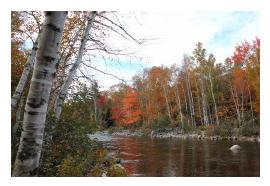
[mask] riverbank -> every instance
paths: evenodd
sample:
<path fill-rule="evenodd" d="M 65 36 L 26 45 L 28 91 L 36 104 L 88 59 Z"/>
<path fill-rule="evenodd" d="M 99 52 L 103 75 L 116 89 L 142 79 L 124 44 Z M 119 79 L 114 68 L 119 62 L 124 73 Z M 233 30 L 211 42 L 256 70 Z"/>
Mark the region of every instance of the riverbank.
<path fill-rule="evenodd" d="M 150 131 L 146 131 L 141 129 L 122 129 L 115 131 L 109 133 L 114 136 L 148 136 L 152 138 L 174 138 L 185 139 L 206 140 L 220 140 L 239 141 L 261 142 L 260 141 L 260 137 L 258 136 L 245 136 L 235 135 L 229 136 L 211 135 L 207 135 L 207 131 L 194 131 L 186 133 L 182 130 L 177 128 L 168 128 L 166 129 L 159 129 Z"/>

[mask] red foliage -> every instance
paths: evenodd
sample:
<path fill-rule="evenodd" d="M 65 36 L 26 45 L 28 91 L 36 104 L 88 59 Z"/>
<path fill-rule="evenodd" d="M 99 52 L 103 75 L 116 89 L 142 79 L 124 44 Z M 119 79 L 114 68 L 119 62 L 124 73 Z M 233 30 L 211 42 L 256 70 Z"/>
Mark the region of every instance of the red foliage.
<path fill-rule="evenodd" d="M 19 81 L 23 71 L 24 67 L 25 64 L 27 60 L 27 56 L 26 55 L 20 48 L 21 43 L 19 42 L 12 42 L 11 49 L 11 84 L 12 92 L 14 91 Z"/>
<path fill-rule="evenodd" d="M 239 46 L 238 44 L 235 48 L 234 56 L 233 54 L 232 58 L 232 62 L 237 65 L 243 65 L 243 64 L 245 61 L 245 59 L 247 55 L 250 51 L 250 50 L 252 47 L 253 46 L 246 41 L 242 42 Z"/>
<path fill-rule="evenodd" d="M 123 92 L 123 95 L 119 96 L 115 96 L 113 99 L 113 103 L 111 113 L 112 111 L 112 119 L 119 125 L 130 125 L 140 121 L 141 120 L 142 112 L 140 108 L 138 97 L 138 93 L 134 90 L 130 88 L 129 88 Z"/>
<path fill-rule="evenodd" d="M 97 101 L 97 105 L 100 107 L 104 107 L 104 105 L 105 105 L 107 101 L 106 102 L 107 99 L 105 95 L 102 95 L 98 97 Z"/>
<path fill-rule="evenodd" d="M 252 43 L 247 43 L 249 42 L 245 41 L 235 47 L 235 50 L 233 56 L 231 57 L 231 61 L 236 65 L 242 65 L 246 63 L 247 63 L 247 57 L 253 49 L 254 50 L 260 48 L 260 39 L 256 37 L 255 40 L 252 41 Z"/>
<path fill-rule="evenodd" d="M 138 122 L 140 120 L 141 116 L 142 113 L 140 109 L 138 97 L 138 93 L 134 91 L 130 92 L 127 92 L 124 97 L 122 101 L 123 105 L 124 117 L 124 124 L 128 125 L 131 124 Z"/>

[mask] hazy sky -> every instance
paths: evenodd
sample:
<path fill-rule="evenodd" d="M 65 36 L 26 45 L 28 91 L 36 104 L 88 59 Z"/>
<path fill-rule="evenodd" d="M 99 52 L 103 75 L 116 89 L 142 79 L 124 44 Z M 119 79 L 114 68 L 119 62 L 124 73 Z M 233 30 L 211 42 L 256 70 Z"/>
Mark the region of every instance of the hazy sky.
<path fill-rule="evenodd" d="M 223 62 L 226 57 L 231 56 L 236 44 L 244 40 L 250 41 L 260 36 L 259 31 L 260 26 L 259 21 L 259 13 L 255 12 L 205 12 L 187 12 L 121 12 L 123 25 L 128 29 L 131 34 L 138 38 L 154 39 L 140 46 L 133 42 L 127 41 L 118 36 L 112 34 L 108 42 L 117 48 L 127 48 L 131 51 L 136 51 L 137 58 L 131 57 L 118 57 L 114 59 L 107 59 L 105 60 L 100 57 L 96 57 L 93 61 L 93 65 L 100 69 L 107 71 L 129 81 L 133 75 L 142 71 L 146 67 L 161 65 L 169 66 L 174 63 L 181 64 L 181 60 L 184 53 L 191 54 L 197 42 L 202 42 L 208 53 L 213 53 L 218 62 Z M 94 74 L 102 89 L 107 89 L 111 85 L 119 83 L 119 80 L 90 70 L 87 74 Z"/>

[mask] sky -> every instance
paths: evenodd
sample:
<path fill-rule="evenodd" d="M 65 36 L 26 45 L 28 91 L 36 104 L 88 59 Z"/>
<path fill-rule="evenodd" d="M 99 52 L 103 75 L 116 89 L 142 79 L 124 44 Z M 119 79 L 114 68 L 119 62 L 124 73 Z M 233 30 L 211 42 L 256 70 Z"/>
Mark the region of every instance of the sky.
<path fill-rule="evenodd" d="M 202 42 L 208 53 L 213 53 L 219 63 L 223 63 L 225 58 L 231 56 L 237 43 L 239 43 L 245 40 L 252 41 L 256 36 L 260 37 L 259 29 L 260 25 L 259 13 L 247 11 L 229 12 L 224 11 L 216 12 L 208 12 L 204 11 L 196 12 L 163 12 L 119 12 L 122 23 L 133 36 L 137 38 L 142 38 L 146 39 L 146 44 L 140 45 L 122 38 L 115 34 L 111 34 L 107 41 L 112 46 L 116 48 L 126 48 L 133 53 L 132 56 L 124 56 L 108 58 L 95 57 L 92 61 L 92 65 L 109 73 L 114 74 L 130 83 L 133 76 L 143 71 L 143 68 L 163 65 L 168 67 L 175 63 L 181 65 L 182 57 L 184 53 L 191 54 L 197 42 Z M 101 89 L 106 90 L 111 86 L 120 82 L 118 79 L 89 69 L 87 73 L 93 75 L 100 85 Z"/>

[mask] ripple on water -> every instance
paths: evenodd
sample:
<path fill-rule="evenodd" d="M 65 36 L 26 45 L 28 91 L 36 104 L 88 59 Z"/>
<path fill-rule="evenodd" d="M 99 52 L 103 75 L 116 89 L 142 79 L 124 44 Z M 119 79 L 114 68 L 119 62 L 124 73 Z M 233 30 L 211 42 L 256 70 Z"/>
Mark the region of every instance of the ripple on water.
<path fill-rule="evenodd" d="M 142 160 L 136 159 L 134 160 L 123 160 L 121 161 L 125 164 L 126 163 L 137 163 L 141 161 Z"/>
<path fill-rule="evenodd" d="M 141 153 L 133 154 L 135 153 L 124 152 L 120 152 L 121 155 L 134 157 L 135 155 L 135 157 L 138 156 L 143 156 L 143 154 Z"/>
<path fill-rule="evenodd" d="M 97 135 L 90 135 L 90 138 L 96 138 L 96 140 L 100 140 L 109 150 L 110 155 L 117 155 L 121 160 L 122 165 L 130 172 L 130 176 L 136 177 L 139 176 L 260 176 L 260 146 L 252 142 L 239 142 L 239 144 L 242 148 L 239 153 L 233 153 L 227 149 L 232 145 L 231 142 L 225 141 L 199 141 L 178 139 L 173 141 L 166 139 L 154 139 L 139 137 L 121 137 L 121 138 L 108 134 L 100 133 Z"/>

